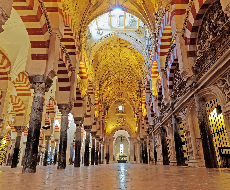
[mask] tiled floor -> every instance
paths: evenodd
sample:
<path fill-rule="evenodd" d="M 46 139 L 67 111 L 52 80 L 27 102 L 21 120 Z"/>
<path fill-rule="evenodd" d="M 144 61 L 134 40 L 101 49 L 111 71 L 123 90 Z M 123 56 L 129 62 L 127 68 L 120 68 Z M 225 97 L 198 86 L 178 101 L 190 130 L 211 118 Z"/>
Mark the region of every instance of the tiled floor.
<path fill-rule="evenodd" d="M 112 164 L 110 165 L 103 165 L 75 168 L 73 166 L 69 166 L 64 170 L 57 170 L 55 166 L 46 166 L 48 167 L 38 166 L 36 174 L 21 174 L 22 167 L 17 167 L 16 169 L 12 169 L 9 167 L 0 167 L 0 190 L 59 190 L 68 189 L 66 190 L 75 189 L 88 190 L 99 189 L 108 190 L 119 189 L 144 190 L 148 189 L 165 190 L 171 190 L 175 189 L 182 190 L 187 189 L 196 190 L 200 189 L 205 190 L 211 190 L 226 189 L 230 190 L 230 169 L 217 169 L 195 168 L 171 166 L 167 166 L 138 164 Z"/>

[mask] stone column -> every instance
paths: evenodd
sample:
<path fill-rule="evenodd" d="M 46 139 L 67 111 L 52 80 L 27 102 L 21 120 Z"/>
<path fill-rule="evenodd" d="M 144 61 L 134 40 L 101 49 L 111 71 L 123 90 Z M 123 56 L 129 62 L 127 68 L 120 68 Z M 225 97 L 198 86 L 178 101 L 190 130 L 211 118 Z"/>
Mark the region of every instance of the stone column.
<path fill-rule="evenodd" d="M 102 150 L 103 143 L 103 139 L 100 139 L 99 142 L 99 164 L 103 164 L 103 158 L 104 160 Z"/>
<path fill-rule="evenodd" d="M 34 95 L 33 100 L 29 125 L 27 140 L 25 154 L 25 163 L 24 163 L 22 172 L 25 173 L 35 173 L 36 171 L 37 160 L 38 150 L 39 141 L 41 125 L 43 108 L 44 99 L 45 91 L 48 91 L 48 89 L 51 85 L 52 84 L 52 80 L 48 78 L 46 78 L 42 75 L 32 75 L 34 76 L 29 76 L 29 81 L 30 79 L 31 86 L 34 90 Z"/>
<path fill-rule="evenodd" d="M 145 139 L 143 143 L 144 145 L 144 163 L 147 164 L 148 164 L 148 156 L 147 143 L 147 139 Z"/>
<path fill-rule="evenodd" d="M 109 143 L 109 164 L 114 164 L 113 154 L 113 150 L 114 148 L 113 147 L 114 137 L 111 137 Z"/>
<path fill-rule="evenodd" d="M 184 166 L 185 164 L 184 155 L 182 146 L 182 142 L 181 137 L 178 130 L 178 124 L 177 119 L 173 114 L 172 118 L 173 130 L 174 138 L 175 148 L 176 154 L 177 166 Z"/>
<path fill-rule="evenodd" d="M 157 161 L 157 157 L 156 144 L 156 137 L 154 133 L 153 135 L 153 139 L 154 153 L 154 160 L 156 166 Z"/>
<path fill-rule="evenodd" d="M 17 133 L 16 141 L 14 151 L 12 162 L 11 168 L 16 168 L 17 166 L 18 159 L 20 148 L 20 144 L 22 132 L 25 130 L 25 126 L 14 126 Z"/>
<path fill-rule="evenodd" d="M 215 149 L 211 131 L 210 126 L 210 125 L 206 111 L 206 103 L 204 99 L 200 96 L 197 93 L 194 97 L 195 99 L 195 103 L 198 121 L 199 128 L 202 141 L 203 152 L 205 161 L 205 164 L 207 168 L 215 168 L 218 166 L 217 161 Z"/>
<path fill-rule="evenodd" d="M 84 163 L 84 166 L 89 166 L 89 151 L 90 137 L 90 133 L 92 126 L 84 126 L 84 128 L 86 132 L 85 147 Z"/>
<path fill-rule="evenodd" d="M 91 132 L 92 138 L 92 143 L 91 156 L 91 165 L 94 165 L 95 161 L 95 140 L 96 132 Z"/>
<path fill-rule="evenodd" d="M 105 153 L 104 146 L 104 141 L 102 139 L 101 149 L 100 153 L 101 151 L 101 158 L 100 161 L 101 159 L 101 164 L 104 164 L 104 151 Z M 99 156 L 100 156 L 100 155 L 99 154 Z"/>
<path fill-rule="evenodd" d="M 59 140 L 57 139 L 55 139 L 56 144 L 55 148 L 54 161 L 54 165 L 56 165 L 57 159 L 58 150 L 59 144 Z"/>
<path fill-rule="evenodd" d="M 49 147 L 50 137 L 52 137 L 48 135 L 46 136 L 45 137 L 46 141 L 45 152 L 43 164 L 43 166 L 47 166 L 48 162 L 47 163 L 48 155 Z"/>
<path fill-rule="evenodd" d="M 82 118 L 75 117 L 74 120 L 75 120 L 76 128 L 76 132 L 75 147 L 75 154 L 74 167 L 80 167 L 81 157 L 81 130 L 82 122 Z"/>
<path fill-rule="evenodd" d="M 99 146 L 99 140 L 97 137 L 96 143 L 96 147 L 95 160 L 95 165 L 98 165 L 98 160 Z"/>
<path fill-rule="evenodd" d="M 162 126 L 161 128 L 161 137 L 162 151 L 163 161 L 163 165 L 169 165 L 169 161 L 168 154 L 167 145 L 165 133 L 165 130 Z"/>
<path fill-rule="evenodd" d="M 59 147 L 58 158 L 58 165 L 57 169 L 65 169 L 66 167 L 66 158 L 67 142 L 67 138 L 68 120 L 68 115 L 70 112 L 70 105 L 68 104 L 58 104 L 58 107 L 62 115 L 61 118 L 61 122 L 60 139 Z"/>
<path fill-rule="evenodd" d="M 129 137 L 130 145 L 130 163 L 134 163 L 134 138 L 133 137 Z"/>
<path fill-rule="evenodd" d="M 141 141 L 139 140 L 137 140 L 137 163 L 141 163 Z"/>
<path fill-rule="evenodd" d="M 39 148 L 37 161 L 37 165 L 41 164 L 40 163 L 42 151 L 42 145 L 39 145 Z"/>

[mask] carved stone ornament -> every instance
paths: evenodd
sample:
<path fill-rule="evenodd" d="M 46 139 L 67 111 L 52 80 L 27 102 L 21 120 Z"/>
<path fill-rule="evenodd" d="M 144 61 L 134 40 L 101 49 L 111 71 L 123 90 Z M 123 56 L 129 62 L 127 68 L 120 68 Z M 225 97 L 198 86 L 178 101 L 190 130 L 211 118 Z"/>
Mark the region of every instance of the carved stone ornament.
<path fill-rule="evenodd" d="M 5 23 L 10 17 L 12 6 L 12 4 L 13 0 L 1 0 L 0 3 L 0 7 L 1 5 L 0 10 L 0 33 L 4 31 L 4 28 L 3 30 L 2 25 L 6 24 Z"/>
<path fill-rule="evenodd" d="M 230 100 L 230 70 L 228 70 L 227 73 L 224 74 L 221 78 L 217 80 L 214 84 L 215 85 L 220 89 L 225 96 L 226 98 L 226 102 L 229 102 Z"/>
<path fill-rule="evenodd" d="M 184 95 L 187 90 L 187 83 L 183 78 L 181 75 L 179 68 L 179 66 L 178 64 L 174 71 L 174 74 L 173 89 L 171 97 L 170 95 L 171 99 L 175 100 L 174 104 L 179 101 L 182 96 Z"/>
<path fill-rule="evenodd" d="M 195 74 L 199 74 L 199 78 L 210 68 L 229 47 L 230 25 L 229 23 L 230 21 L 227 15 L 223 11 L 221 5 L 219 1 L 217 1 L 211 5 L 205 15 L 198 34 L 197 49 L 197 59 L 195 64 L 193 67 L 193 71 Z"/>
<path fill-rule="evenodd" d="M 21 136 L 22 135 L 22 131 L 23 133 L 26 127 L 27 126 L 25 126 L 14 126 L 15 129 L 17 133 L 17 136 Z"/>

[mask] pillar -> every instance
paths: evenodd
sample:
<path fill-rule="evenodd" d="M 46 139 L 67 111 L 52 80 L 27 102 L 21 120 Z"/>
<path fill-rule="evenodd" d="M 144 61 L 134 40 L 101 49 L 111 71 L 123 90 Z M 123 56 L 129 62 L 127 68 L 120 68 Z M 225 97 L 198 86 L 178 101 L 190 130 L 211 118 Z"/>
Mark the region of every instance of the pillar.
<path fill-rule="evenodd" d="M 137 140 L 137 163 L 141 163 L 141 141 L 139 140 Z"/>
<path fill-rule="evenodd" d="M 48 90 L 52 83 L 52 80 L 48 78 L 45 78 L 44 75 L 32 75 L 34 76 L 29 76 L 29 81 L 30 79 L 31 86 L 34 90 L 34 95 L 33 100 L 29 125 L 27 140 L 25 154 L 25 163 L 24 163 L 22 172 L 25 173 L 35 173 L 36 171 L 37 160 L 38 150 L 39 141 L 41 125 L 43 108 L 44 99 L 45 91 L 49 91 Z"/>
<path fill-rule="evenodd" d="M 46 141 L 45 152 L 43 164 L 43 166 L 47 166 L 48 162 L 47 163 L 48 155 L 49 147 L 50 137 L 52 137 L 48 135 L 46 136 L 45 137 Z"/>
<path fill-rule="evenodd" d="M 75 154 L 74 167 L 80 167 L 81 157 L 81 130 L 82 122 L 82 118 L 78 118 L 76 117 L 74 118 L 76 126 L 76 131 L 75 146 Z"/>
<path fill-rule="evenodd" d="M 68 120 L 68 115 L 70 112 L 70 108 L 69 104 L 58 104 L 58 107 L 62 115 L 61 118 L 61 122 L 60 139 L 59 147 L 58 158 L 58 165 L 57 169 L 65 169 L 66 167 L 66 158 L 67 142 L 67 138 Z"/>
<path fill-rule="evenodd" d="M 114 150 L 113 152 L 114 146 L 113 148 L 114 137 L 111 137 L 109 143 L 109 164 L 114 164 L 113 154 Z"/>
<path fill-rule="evenodd" d="M 148 164 L 148 156 L 147 143 L 147 139 L 145 139 L 143 143 L 144 145 L 144 162 L 142 163 Z"/>
<path fill-rule="evenodd" d="M 102 155 L 103 157 L 102 149 L 103 143 L 103 139 L 100 139 L 99 142 L 99 164 L 103 164 L 103 160 Z"/>
<path fill-rule="evenodd" d="M 96 146 L 95 159 L 95 165 L 98 165 L 98 160 L 99 146 L 99 139 L 97 139 L 96 142 Z"/>
<path fill-rule="evenodd" d="M 154 153 L 154 158 L 155 166 L 157 163 L 157 157 L 156 144 L 156 137 L 154 133 L 153 135 L 153 139 Z"/>
<path fill-rule="evenodd" d="M 85 147 L 84 163 L 84 166 L 89 166 L 89 151 L 90 137 L 90 133 L 92 126 L 84 126 L 84 128 L 86 132 Z"/>
<path fill-rule="evenodd" d="M 55 148 L 54 161 L 54 165 L 56 165 L 57 159 L 58 150 L 59 144 L 59 140 L 57 139 L 55 139 L 56 144 Z"/>
<path fill-rule="evenodd" d="M 185 164 L 184 155 L 183 150 L 181 137 L 178 130 L 178 124 L 177 119 L 173 114 L 172 118 L 173 130 L 174 138 L 175 148 L 176 154 L 177 166 L 184 166 Z"/>
<path fill-rule="evenodd" d="M 129 137 L 130 145 L 130 163 L 134 163 L 134 138 L 133 137 Z"/>
<path fill-rule="evenodd" d="M 39 148 L 37 161 L 37 165 L 41 164 L 40 163 L 42 151 L 42 145 L 39 145 Z"/>
<path fill-rule="evenodd" d="M 198 121 L 202 143 L 203 151 L 205 162 L 205 166 L 208 168 L 215 168 L 218 166 L 217 163 L 216 154 L 212 136 L 210 125 L 206 111 L 206 104 L 205 100 L 199 95 L 197 93 L 194 97 L 195 99 L 195 103 Z"/>
<path fill-rule="evenodd" d="M 169 161 L 168 154 L 167 146 L 166 137 L 165 130 L 162 126 L 161 128 L 161 137 L 162 151 L 163 161 L 163 165 L 169 165 Z"/>
<path fill-rule="evenodd" d="M 16 141 L 13 155 L 12 163 L 11 168 L 16 168 L 17 166 L 18 159 L 20 148 L 20 143 L 23 130 L 24 132 L 25 126 L 14 126 L 17 133 Z"/>
<path fill-rule="evenodd" d="M 96 132 L 91 132 L 92 136 L 92 142 L 91 155 L 91 165 L 94 165 L 95 161 L 95 142 L 96 144 L 95 140 Z"/>

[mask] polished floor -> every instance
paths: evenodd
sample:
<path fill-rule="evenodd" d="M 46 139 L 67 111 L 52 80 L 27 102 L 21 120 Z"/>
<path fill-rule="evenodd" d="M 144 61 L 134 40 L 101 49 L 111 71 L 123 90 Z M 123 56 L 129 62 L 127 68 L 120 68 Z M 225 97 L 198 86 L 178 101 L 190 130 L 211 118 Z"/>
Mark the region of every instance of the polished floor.
<path fill-rule="evenodd" d="M 0 167 L 0 190 L 63 190 L 78 189 L 85 190 L 83 189 L 91 190 L 95 189 L 108 190 L 119 189 L 142 190 L 150 189 L 161 190 L 171 190 L 175 189 L 180 190 L 188 189 L 195 190 L 215 190 L 230 189 L 230 169 L 217 169 L 195 168 L 171 166 L 152 165 L 138 164 L 113 164 L 109 165 L 103 165 L 75 168 L 73 166 L 69 166 L 64 170 L 57 170 L 55 166 L 49 166 L 45 167 L 41 166 L 37 166 L 37 173 L 33 174 L 21 174 L 22 167 L 18 167 L 14 169 L 7 167 Z"/>

